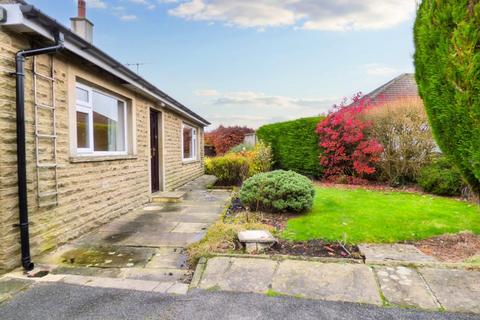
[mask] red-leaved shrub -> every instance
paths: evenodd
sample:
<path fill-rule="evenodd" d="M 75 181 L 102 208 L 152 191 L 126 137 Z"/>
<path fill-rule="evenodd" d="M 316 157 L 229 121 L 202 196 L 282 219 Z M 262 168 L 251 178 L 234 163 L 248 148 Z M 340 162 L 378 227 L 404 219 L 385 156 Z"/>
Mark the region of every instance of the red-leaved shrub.
<path fill-rule="evenodd" d="M 372 124 L 368 121 L 364 120 L 363 112 L 372 107 L 368 100 L 362 99 L 360 93 L 353 97 L 353 104 L 346 106 L 346 99 L 339 105 L 334 106 L 334 110 L 328 115 L 326 119 L 319 123 L 317 127 L 317 132 L 319 136 L 319 145 L 324 150 L 320 159 L 320 163 L 324 169 L 324 178 L 328 181 L 346 183 L 362 183 L 362 180 L 375 173 L 375 165 L 380 159 L 383 148 L 381 144 L 375 139 L 369 137 L 369 130 Z"/>
<path fill-rule="evenodd" d="M 255 132 L 252 128 L 236 126 L 226 127 L 221 125 L 216 129 L 212 131 L 205 134 L 205 140 L 212 144 L 215 148 L 216 154 L 218 155 L 222 155 L 229 151 L 232 148 L 242 143 L 246 134 Z"/>

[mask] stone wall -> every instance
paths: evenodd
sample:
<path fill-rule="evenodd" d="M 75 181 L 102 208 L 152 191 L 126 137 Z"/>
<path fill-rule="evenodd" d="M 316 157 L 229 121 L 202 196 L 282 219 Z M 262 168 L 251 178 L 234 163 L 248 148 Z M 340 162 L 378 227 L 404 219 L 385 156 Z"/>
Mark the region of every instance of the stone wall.
<path fill-rule="evenodd" d="M 32 58 L 27 59 L 26 86 L 26 120 L 28 199 L 32 255 L 35 255 L 52 249 L 106 222 L 146 203 L 150 200 L 149 145 L 149 108 L 154 107 L 163 113 L 164 133 L 165 185 L 167 190 L 173 189 L 203 174 L 203 153 L 199 161 L 187 164 L 182 163 L 180 142 L 182 118 L 176 114 L 158 107 L 154 103 L 124 88 L 116 78 L 105 73 L 95 67 L 87 67 L 75 57 L 62 53 L 55 56 L 57 123 L 58 182 L 59 186 L 58 206 L 38 208 L 35 155 Z M 70 137 L 72 133 L 72 96 L 74 92 L 72 81 L 78 73 L 86 76 L 92 82 L 124 96 L 131 102 L 134 136 L 135 140 L 131 155 L 122 157 L 80 159 L 72 154 Z M 18 223 L 18 215 L 15 106 L 15 79 L 10 74 L 15 71 L 14 56 L 17 51 L 29 47 L 29 39 L 17 34 L 11 33 L 0 27 L 0 207 L 0 270 L 6 270 L 20 265 L 19 229 L 14 225 Z M 48 82 L 39 83 L 40 99 L 49 100 Z M 50 116 L 40 113 L 40 123 L 43 130 L 51 130 Z M 42 72 L 47 73 L 50 61 L 48 56 L 42 56 L 37 59 Z M 47 161 L 51 148 L 47 142 L 40 145 L 41 158 Z M 199 130 L 199 141 L 203 141 L 203 130 Z M 203 150 L 203 143 L 199 143 L 199 150 Z"/>

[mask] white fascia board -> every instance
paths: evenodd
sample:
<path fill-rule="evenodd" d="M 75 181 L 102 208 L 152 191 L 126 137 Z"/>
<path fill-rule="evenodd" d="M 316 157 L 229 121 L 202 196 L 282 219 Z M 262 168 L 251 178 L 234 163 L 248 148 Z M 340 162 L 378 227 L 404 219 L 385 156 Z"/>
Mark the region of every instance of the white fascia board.
<path fill-rule="evenodd" d="M 138 92 L 149 98 L 157 101 L 179 113 L 191 120 L 204 126 L 208 126 L 209 124 L 195 117 L 176 106 L 164 98 L 156 94 L 143 86 L 136 81 L 120 72 L 95 55 L 90 53 L 88 49 L 83 49 L 78 45 L 72 42 L 69 38 L 65 38 L 65 49 L 75 54 L 101 68 L 113 75 L 127 82 L 129 88 Z M 31 31 L 37 33 L 50 40 L 55 41 L 54 37 L 50 31 L 41 25 L 35 23 L 34 19 L 26 19 L 23 15 L 19 4 L 12 4 L 8 5 L 0 5 L 7 10 L 7 21 L 0 25 L 10 27 L 15 30 L 21 32 Z"/>

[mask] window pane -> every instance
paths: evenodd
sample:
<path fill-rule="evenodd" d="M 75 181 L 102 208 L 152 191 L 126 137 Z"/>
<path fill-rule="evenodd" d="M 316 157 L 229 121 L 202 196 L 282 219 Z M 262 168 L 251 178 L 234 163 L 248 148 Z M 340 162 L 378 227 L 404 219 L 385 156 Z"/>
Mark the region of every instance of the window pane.
<path fill-rule="evenodd" d="M 89 116 L 87 113 L 79 112 L 77 110 L 77 148 L 89 148 L 89 135 L 88 137 L 89 129 L 88 120 Z"/>
<path fill-rule="evenodd" d="M 79 101 L 87 102 L 88 104 L 89 99 L 88 94 L 89 96 L 89 92 L 87 90 L 77 87 L 76 90 L 76 100 Z"/>
<path fill-rule="evenodd" d="M 192 146 L 193 132 L 192 128 L 187 127 L 183 127 L 183 157 L 184 159 L 188 159 L 192 158 Z"/>
<path fill-rule="evenodd" d="M 95 91 L 93 93 L 93 114 L 94 136 L 94 151 L 125 151 L 125 143 L 124 139 L 125 129 L 125 121 L 124 117 L 125 107 L 124 103 L 119 101 L 116 99 Z"/>

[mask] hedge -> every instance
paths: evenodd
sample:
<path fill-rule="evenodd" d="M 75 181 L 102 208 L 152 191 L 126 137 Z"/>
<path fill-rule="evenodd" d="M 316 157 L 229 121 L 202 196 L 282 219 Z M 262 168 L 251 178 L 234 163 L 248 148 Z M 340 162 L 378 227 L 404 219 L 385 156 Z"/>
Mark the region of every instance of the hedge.
<path fill-rule="evenodd" d="M 257 130 L 257 135 L 259 139 L 264 141 L 272 146 L 274 165 L 277 169 L 291 170 L 306 175 L 316 177 L 321 176 L 322 169 L 319 162 L 320 153 L 320 149 L 318 145 L 318 136 L 315 131 L 318 124 L 325 117 L 311 117 L 309 118 L 304 118 L 291 121 L 272 124 L 263 126 Z"/>
<path fill-rule="evenodd" d="M 442 151 L 453 160 L 465 179 L 476 193 L 480 193 L 480 36 L 480 2 L 472 0 L 423 0 L 418 11 L 414 29 L 416 78 L 421 96 L 424 101 L 434 135 Z"/>

